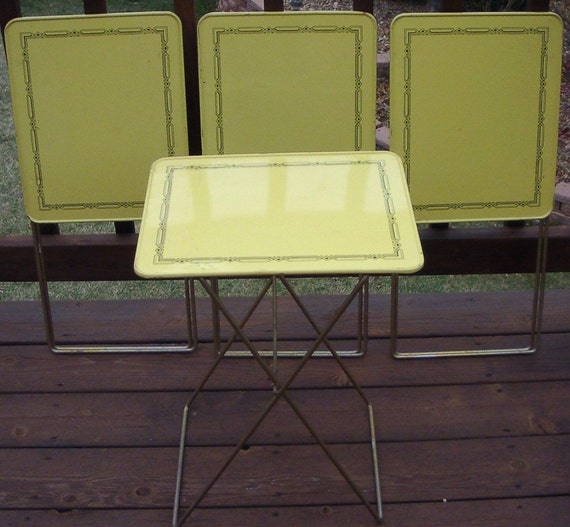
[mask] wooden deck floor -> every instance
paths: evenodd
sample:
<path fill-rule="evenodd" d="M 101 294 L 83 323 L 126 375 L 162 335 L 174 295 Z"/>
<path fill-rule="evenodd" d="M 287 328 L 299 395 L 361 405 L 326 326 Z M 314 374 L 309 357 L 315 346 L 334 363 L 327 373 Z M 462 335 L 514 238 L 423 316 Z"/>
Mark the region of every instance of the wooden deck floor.
<path fill-rule="evenodd" d="M 387 347 L 387 298 L 372 297 L 371 339 L 367 356 L 347 362 L 374 404 L 386 527 L 564 527 L 570 525 L 570 291 L 549 291 L 547 297 L 542 350 L 530 356 L 400 361 L 390 358 Z M 131 527 L 170 526 L 181 412 L 185 399 L 214 359 L 212 345 L 205 341 L 193 355 L 51 355 L 43 342 L 40 311 L 36 303 L 2 303 L 0 309 L 0 525 L 6 527 Z M 363 526 L 376 525 L 286 406 L 280 404 L 187 524 L 205 526 Z M 246 422 L 251 421 L 270 395 L 264 375 L 251 359 L 231 359 L 223 363 L 192 413 L 193 424 L 184 503 L 215 468 Z M 525 292 L 502 295 L 438 295 L 402 297 L 402 331 L 405 346 L 429 346 L 481 341 L 480 336 L 465 337 L 469 331 L 481 332 L 488 322 L 495 342 L 515 340 L 527 318 Z M 295 384 L 293 396 L 369 496 L 373 491 L 365 411 L 332 359 L 312 359 Z M 180 301 L 141 301 L 128 304 L 128 319 L 116 324 L 118 303 L 59 304 L 56 314 L 63 320 L 66 336 L 83 330 L 127 340 L 183 334 Z M 284 337 L 292 339 L 304 334 L 296 316 L 286 310 Z M 207 302 L 200 302 L 199 323 L 203 340 L 211 339 Z M 321 299 L 313 304 L 323 315 L 331 310 L 331 298 Z M 297 361 L 286 358 L 279 363 L 282 375 L 294 367 Z M 338 337 L 350 336 L 350 319 L 342 323 Z M 264 321 L 255 319 L 259 339 L 265 335 Z M 487 309 L 492 312 L 476 319 L 469 313 Z"/>

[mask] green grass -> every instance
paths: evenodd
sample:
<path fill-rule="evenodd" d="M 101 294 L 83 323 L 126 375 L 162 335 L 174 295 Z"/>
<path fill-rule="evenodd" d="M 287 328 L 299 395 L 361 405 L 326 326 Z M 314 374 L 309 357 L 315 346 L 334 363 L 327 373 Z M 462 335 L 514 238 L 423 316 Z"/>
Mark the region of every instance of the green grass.
<path fill-rule="evenodd" d="M 183 285 L 180 280 L 168 281 L 105 282 L 55 283 L 50 284 L 50 293 L 54 300 L 77 300 L 140 298 L 170 298 L 183 296 Z M 400 293 L 446 293 L 531 290 L 533 286 L 533 276 L 526 274 L 494 274 L 488 275 L 445 276 L 401 276 L 400 281 Z M 292 279 L 295 288 L 299 293 L 308 295 L 327 294 L 347 294 L 356 280 L 351 277 L 329 277 L 331 278 Z M 0 301 L 38 300 L 39 296 L 37 283 L 0 283 Z M 225 296 L 255 296 L 261 288 L 261 280 L 236 280 L 220 280 L 220 291 Z M 548 273 L 546 285 L 548 289 L 570 289 L 570 273 Z M 390 279 L 385 276 L 371 279 L 371 292 L 387 294 L 390 290 Z M 197 287 L 197 296 L 206 296 L 201 288 Z M 280 288 L 279 293 L 285 292 Z"/>
<path fill-rule="evenodd" d="M 80 0 L 62 0 L 54 1 L 32 0 L 21 0 L 22 16 L 38 16 L 60 14 L 79 14 L 83 12 L 83 2 Z M 109 12 L 158 11 L 173 11 L 173 0 L 107 0 L 107 8 Z M 198 0 L 195 2 L 197 15 L 199 17 L 206 13 L 215 9 L 216 4 L 215 0 Z"/>
<path fill-rule="evenodd" d="M 24 212 L 20 187 L 17 158 L 5 59 L 3 49 L 0 55 L 0 235 L 29 234 L 28 220 Z M 96 298 L 150 298 L 181 296 L 183 291 L 180 281 L 138 281 L 134 282 L 59 283 L 51 284 L 50 290 L 54 298 L 82 300 Z M 401 277 L 401 292 L 458 292 L 532 289 L 532 275 L 477 275 L 471 276 Z M 23 16 L 82 13 L 82 0 L 61 0 L 55 1 L 33 0 L 21 0 Z M 353 280 L 349 278 L 330 278 L 326 279 L 297 280 L 303 294 L 343 293 L 348 290 Z M 160 10 L 172 10 L 172 0 L 108 0 L 109 12 Z M 0 300 L 29 300 L 38 298 L 37 283 L 0 283 Z M 221 281 L 223 294 L 238 295 L 253 295 L 259 286 L 259 281 L 237 280 Z M 548 274 L 547 284 L 549 288 L 570 288 L 570 273 Z M 372 291 L 377 292 L 389 292 L 389 280 L 380 278 L 372 280 Z M 111 231 L 111 225 L 86 224 L 80 228 L 92 232 Z M 198 16 L 215 8 L 215 0 L 200 0 Z M 65 233 L 76 228 L 65 225 L 61 227 Z"/>

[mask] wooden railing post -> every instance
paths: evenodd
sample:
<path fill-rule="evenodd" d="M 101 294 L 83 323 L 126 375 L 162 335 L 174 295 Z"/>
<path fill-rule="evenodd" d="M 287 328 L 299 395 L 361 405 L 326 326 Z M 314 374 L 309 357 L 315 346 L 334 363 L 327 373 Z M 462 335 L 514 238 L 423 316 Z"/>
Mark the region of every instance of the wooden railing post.
<path fill-rule="evenodd" d="M 99 14 L 107 12 L 107 6 L 106 0 L 83 0 L 85 14 Z"/>
<path fill-rule="evenodd" d="M 373 0 L 353 0 L 353 9 L 356 11 L 366 12 L 372 14 L 373 14 Z"/>
<path fill-rule="evenodd" d="M 6 25 L 11 19 L 16 18 L 21 16 L 21 11 L 20 4 L 19 0 L 3 0 L 0 4 L 0 29 L 2 33 L 2 37 L 4 40 L 4 29 Z"/>
<path fill-rule="evenodd" d="M 200 118 L 198 68 L 197 43 L 197 22 L 195 10 L 195 5 L 193 0 L 174 0 L 174 11 L 182 22 L 186 92 L 188 135 L 189 154 L 193 155 L 197 155 L 201 154 L 201 141 Z"/>
<path fill-rule="evenodd" d="M 526 0 L 526 11 L 534 12 L 549 11 L 550 9 L 550 0 Z"/>
<path fill-rule="evenodd" d="M 264 0 L 264 11 L 271 11 L 275 12 L 280 11 L 284 11 L 284 0 Z"/>
<path fill-rule="evenodd" d="M 465 5 L 465 0 L 436 0 L 435 4 L 439 4 L 439 6 L 436 5 L 437 11 L 444 12 L 460 12 L 464 11 Z"/>

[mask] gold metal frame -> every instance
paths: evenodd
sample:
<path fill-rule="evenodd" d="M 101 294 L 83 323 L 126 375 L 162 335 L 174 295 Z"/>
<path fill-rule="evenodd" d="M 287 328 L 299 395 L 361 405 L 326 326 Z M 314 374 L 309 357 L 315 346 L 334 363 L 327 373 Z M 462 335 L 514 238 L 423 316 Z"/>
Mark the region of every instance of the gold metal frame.
<path fill-rule="evenodd" d="M 202 285 L 218 312 L 231 327 L 229 342 L 239 339 L 273 384 L 273 395 L 266 409 L 234 448 L 233 452 L 192 501 L 188 510 L 180 510 L 187 433 L 195 401 L 229 350 L 227 345 L 222 345 L 209 370 L 195 388 L 185 407 L 182 425 L 173 520 L 174 526 L 183 525 L 280 398 L 287 402 L 375 519 L 380 522 L 382 516 L 378 464 L 372 406 L 345 366 L 334 346 L 326 344 L 332 339 L 331 331 L 345 311 L 368 286 L 369 276 L 415 272 L 423 266 L 423 255 L 400 158 L 391 152 L 304 153 L 276 154 L 195 156 L 157 160 L 151 170 L 135 258 L 135 272 L 146 279 L 192 277 Z M 299 410 L 290 400 L 287 391 L 305 365 L 322 347 L 340 366 L 346 379 L 358 392 L 366 408 L 369 421 L 376 502 L 373 506 Z M 277 373 L 280 355 L 277 327 L 278 285 L 287 289 L 317 334 L 312 344 L 300 357 L 285 381 Z M 345 276 L 359 277 L 351 291 L 326 323 L 307 315 L 308 302 L 302 302 L 293 289 L 294 277 Z M 244 321 L 232 316 L 219 294 L 216 279 L 221 278 L 268 278 Z M 248 336 L 247 318 L 267 294 L 272 294 L 273 367 Z M 272 184 L 272 192 L 254 193 L 256 186 L 263 190 L 264 182 Z M 368 306 L 360 305 L 363 324 L 368 322 Z"/>
<path fill-rule="evenodd" d="M 240 327 L 243 329 L 267 293 L 271 290 L 272 298 L 273 328 L 273 350 L 258 350 L 261 357 L 270 357 L 276 353 L 281 357 L 301 357 L 306 354 L 306 350 L 288 350 L 280 349 L 276 351 L 278 347 L 278 331 L 277 322 L 278 316 L 277 293 L 277 281 L 283 285 L 287 292 L 317 335 L 321 334 L 321 329 L 294 289 L 289 279 L 284 274 L 273 279 L 267 278 L 258 295 L 254 298 L 248 311 L 240 323 Z M 342 357 L 361 357 L 366 353 L 368 346 L 369 298 L 369 277 L 366 275 L 355 301 L 358 303 L 357 312 L 357 321 L 356 326 L 357 330 L 355 348 L 348 350 L 337 350 L 332 341 L 327 338 L 323 339 L 322 343 L 326 349 L 318 349 L 313 352 L 313 357 L 332 357 L 335 353 Z M 252 354 L 247 350 L 232 350 L 231 346 L 239 335 L 235 332 L 223 342 L 220 324 L 220 310 L 216 303 L 212 301 L 213 336 L 214 346 L 218 354 L 223 354 L 228 357 L 248 357 Z M 219 294 L 217 277 L 211 279 L 213 289 Z"/>
<path fill-rule="evenodd" d="M 559 16 L 553 13 L 437 13 L 400 15 L 391 22 L 390 98 L 391 150 L 402 156 L 417 223 L 512 221 L 540 220 L 539 227 L 529 340 L 528 346 L 497 349 L 422 351 L 403 351 L 398 348 L 398 276 L 392 278 L 393 306 L 391 352 L 398 358 L 525 354 L 532 353 L 539 349 L 543 314 L 548 233 L 548 218 L 553 206 L 556 167 L 563 25 Z"/>
<path fill-rule="evenodd" d="M 400 359 L 421 358 L 456 357 L 495 355 L 532 354 L 539 349 L 541 335 L 544 303 L 547 253 L 548 231 L 549 221 L 547 217 L 539 222 L 539 234 L 537 243 L 536 264 L 534 276 L 534 285 L 528 347 L 498 348 L 487 348 L 467 350 L 408 351 L 398 350 L 398 323 L 399 275 L 393 275 L 391 282 L 392 305 L 391 312 L 391 330 L 390 349 L 393 356 Z"/>
<path fill-rule="evenodd" d="M 195 304 L 195 290 L 194 281 L 190 279 L 184 279 L 187 330 L 188 338 L 186 344 L 177 343 L 167 344 L 124 344 L 102 345 L 90 343 L 61 344 L 57 342 L 54 322 L 52 312 L 41 231 L 39 223 L 31 222 L 33 236 L 35 257 L 44 323 L 47 343 L 51 351 L 55 353 L 67 353 L 71 354 L 88 353 L 123 353 L 146 352 L 150 353 L 165 352 L 191 352 L 195 350 L 198 342 L 197 322 L 194 315 L 196 311 Z"/>
<path fill-rule="evenodd" d="M 32 223 L 33 240 L 47 342 L 51 350 L 59 353 L 192 351 L 197 343 L 196 321 L 188 319 L 188 343 L 168 345 L 96 345 L 92 344 L 62 345 L 56 340 L 40 224 L 68 222 L 133 221 L 140 219 L 150 164 L 159 157 L 188 154 L 188 139 L 181 22 L 175 14 L 166 12 L 73 15 L 17 18 L 6 26 L 6 48 L 25 210 Z M 185 289 L 187 317 L 194 313 L 194 283 L 186 282 Z"/>
<path fill-rule="evenodd" d="M 244 332 L 242 324 L 235 320 L 222 301 L 216 288 L 206 279 L 201 278 L 197 279 L 225 318 L 248 348 L 250 354 L 260 366 L 273 384 L 273 395 L 267 406 L 250 429 L 245 432 L 223 464 L 195 498 L 190 506 L 181 513 L 180 507 L 187 433 L 191 407 L 226 354 L 227 348 L 220 353 L 210 369 L 196 388 L 184 408 L 178 459 L 175 497 L 172 527 L 179 527 L 183 525 L 235 458 L 266 417 L 281 398 L 285 400 L 317 443 L 376 521 L 382 522 L 381 494 L 373 410 L 373 406 L 332 346 L 329 351 L 339 365 L 366 406 L 370 429 L 370 441 L 375 491 L 376 507 L 368 501 L 362 492 L 307 419 L 288 395 L 287 390 L 320 345 L 327 340 L 327 335 L 334 326 L 342 314 L 367 283 L 369 276 L 361 276 L 350 294 L 345 298 L 330 321 L 319 333 L 313 344 L 303 355 L 297 367 L 284 382 L 280 383 L 277 377 L 278 354 L 277 347 L 273 348 L 273 368 L 269 367 L 258 350 Z M 270 278 L 270 286 L 275 290 L 277 280 L 283 280 L 282 276 Z M 276 312 L 273 317 L 275 332 Z"/>

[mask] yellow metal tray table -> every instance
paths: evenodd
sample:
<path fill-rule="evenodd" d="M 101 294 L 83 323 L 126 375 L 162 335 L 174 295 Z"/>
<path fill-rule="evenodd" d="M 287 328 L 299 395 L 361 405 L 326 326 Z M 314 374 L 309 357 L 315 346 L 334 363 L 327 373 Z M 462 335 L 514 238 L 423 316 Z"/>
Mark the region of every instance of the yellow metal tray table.
<path fill-rule="evenodd" d="M 421 357 L 532 353 L 539 347 L 544 293 L 548 218 L 553 206 L 557 155 L 563 21 L 554 13 L 433 13 L 400 15 L 392 21 L 390 37 L 390 148 L 403 158 L 415 216 L 420 223 L 433 223 L 526 220 L 539 219 L 539 239 L 528 345 L 497 348 L 478 344 L 474 349 L 429 351 L 392 349 L 397 357 Z"/>
<path fill-rule="evenodd" d="M 195 326 L 191 318 L 191 284 L 186 283 L 188 318 L 188 343 L 123 345 L 82 342 L 80 335 L 74 343 L 58 342 L 50 298 L 40 224 L 48 223 L 140 220 L 150 165 L 159 157 L 188 154 L 185 88 L 182 51 L 182 33 L 180 20 L 172 13 L 156 12 L 77 16 L 27 17 L 11 20 L 5 31 L 7 56 L 25 210 L 32 222 L 40 287 L 48 344 L 54 352 L 188 351 L 193 348 L 196 338 Z"/>
<path fill-rule="evenodd" d="M 159 160 L 152 166 L 135 263 L 136 272 L 146 278 L 299 275 L 315 275 L 412 273 L 421 268 L 423 262 L 413 216 L 409 208 L 407 189 L 401 178 L 401 160 L 391 152 L 325 153 L 226 156 L 202 156 Z"/>
<path fill-rule="evenodd" d="M 377 508 L 373 506 L 287 394 L 288 388 L 328 335 L 346 308 L 358 293 L 370 274 L 414 273 L 423 266 L 423 257 L 400 158 L 391 152 L 361 152 L 357 153 L 311 153 L 167 158 L 157 161 L 152 167 L 135 260 L 135 272 L 146 278 L 191 277 L 198 280 L 273 384 L 274 392 L 267 409 L 243 436 L 229 457 L 183 514 L 179 515 L 189 410 L 227 352 L 217 354 L 211 369 L 197 387 L 184 409 L 173 525 L 181 525 L 189 517 L 281 397 L 288 403 L 363 503 L 377 520 L 381 518 L 381 501 L 372 406 L 333 347 L 330 352 L 365 403 L 369 419 Z M 279 379 L 277 367 L 277 348 L 273 350 L 273 369 L 263 358 L 241 322 L 234 317 L 210 281 L 211 277 L 259 276 L 267 278 L 274 288 L 277 278 L 287 285 L 289 276 L 309 275 L 326 276 L 339 274 L 359 276 L 357 283 L 324 326 L 316 327 L 315 341 L 300 359 L 297 367 L 287 379 Z M 271 332 L 277 333 L 275 315 Z"/>
<path fill-rule="evenodd" d="M 229 154 L 303 152 L 369 151 L 375 149 L 376 59 L 377 32 L 376 20 L 368 13 L 339 11 L 335 12 L 308 12 L 212 13 L 202 18 L 198 25 L 198 47 L 202 142 L 204 154 Z M 350 345 L 340 352 L 344 356 L 358 357 L 366 353 L 366 321 L 357 316 L 358 335 L 354 348 Z M 369 286 L 366 282 L 356 302 L 360 313 L 366 310 Z M 281 356 L 296 355 L 297 351 L 292 347 L 280 349 Z M 213 311 L 213 327 L 220 328 L 220 315 Z M 220 336 L 215 329 L 215 341 L 220 342 Z"/>

